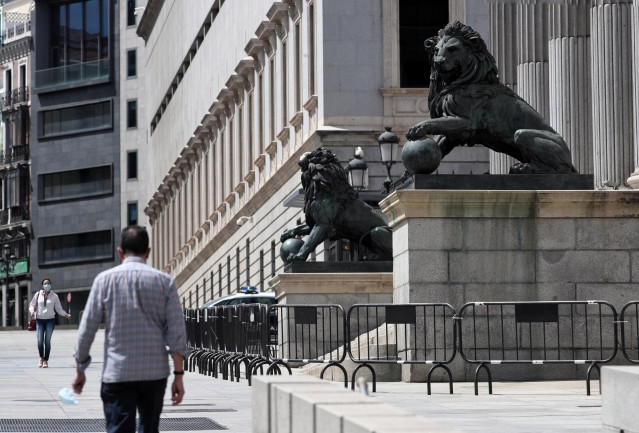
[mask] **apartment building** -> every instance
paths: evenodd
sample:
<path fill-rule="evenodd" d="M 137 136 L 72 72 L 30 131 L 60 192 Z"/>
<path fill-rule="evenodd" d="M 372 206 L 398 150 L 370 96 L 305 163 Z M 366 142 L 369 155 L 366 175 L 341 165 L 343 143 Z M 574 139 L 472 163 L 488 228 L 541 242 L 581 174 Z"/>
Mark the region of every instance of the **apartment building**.
<path fill-rule="evenodd" d="M 32 2 L 28 0 L 4 1 L 1 6 L 2 12 L 0 63 L 2 70 L 0 97 L 0 115 L 2 119 L 0 126 L 0 241 L 0 281 L 2 285 L 1 309 L 2 313 L 1 327 L 18 326 L 25 323 L 25 308 L 31 288 L 30 243 L 32 232 L 31 228 L 30 153 L 30 133 L 31 49 L 32 45 L 31 18 Z"/>
<path fill-rule="evenodd" d="M 121 8 L 127 8 L 126 3 L 112 0 L 80 0 L 58 1 L 36 0 L 32 18 L 33 51 L 31 72 L 33 77 L 31 137 L 32 141 L 31 188 L 32 225 L 31 264 L 35 290 L 43 278 L 50 278 L 57 293 L 72 294 L 70 307 L 73 316 L 71 323 L 77 323 L 93 280 L 98 273 L 119 263 L 116 249 L 122 220 L 121 207 L 121 175 L 120 138 L 121 126 L 120 59 Z M 68 296 L 61 296 L 65 305 Z"/>

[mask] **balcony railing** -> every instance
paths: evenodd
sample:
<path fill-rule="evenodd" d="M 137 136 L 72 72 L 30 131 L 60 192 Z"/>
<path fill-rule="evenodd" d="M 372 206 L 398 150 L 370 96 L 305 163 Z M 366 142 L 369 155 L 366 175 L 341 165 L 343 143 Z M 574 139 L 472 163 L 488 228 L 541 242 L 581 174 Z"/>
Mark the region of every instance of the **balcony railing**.
<path fill-rule="evenodd" d="M 24 144 L 20 145 L 13 146 L 9 148 L 5 151 L 0 151 L 0 163 L 5 164 L 3 165 L 24 161 L 28 161 L 29 157 L 29 145 Z"/>
<path fill-rule="evenodd" d="M 31 20 L 25 22 L 19 23 L 6 23 L 6 28 L 1 34 L 3 44 L 7 44 L 13 40 L 18 38 L 31 32 Z"/>
<path fill-rule="evenodd" d="M 28 86 L 27 86 L 3 93 L 0 97 L 0 107 L 3 111 L 8 110 L 14 107 L 19 105 L 28 103 L 29 99 L 29 90 Z"/>
<path fill-rule="evenodd" d="M 74 84 L 101 79 L 108 78 L 110 74 L 110 58 L 90 62 L 79 63 L 71 65 L 35 71 L 35 89 L 40 90 L 68 84 Z"/>
<path fill-rule="evenodd" d="M 30 216 L 29 207 L 26 205 L 19 205 L 21 206 L 16 206 L 6 209 L 0 210 L 0 225 L 7 225 L 30 220 Z"/>

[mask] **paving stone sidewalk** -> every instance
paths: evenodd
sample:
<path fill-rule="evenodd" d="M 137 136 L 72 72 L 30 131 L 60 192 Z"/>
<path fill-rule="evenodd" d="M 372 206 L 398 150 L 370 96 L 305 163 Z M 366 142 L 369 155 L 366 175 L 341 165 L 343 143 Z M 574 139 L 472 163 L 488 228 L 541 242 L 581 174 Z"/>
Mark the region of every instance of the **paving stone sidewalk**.
<path fill-rule="evenodd" d="M 558 432 L 601 432 L 601 399 L 598 393 L 598 381 L 593 381 L 593 396 L 586 397 L 584 381 L 568 382 L 526 382 L 494 384 L 494 395 L 488 395 L 485 383 L 479 396 L 474 396 L 473 383 L 455 383 L 455 394 L 448 395 L 448 384 L 433 384 L 433 395 L 427 396 L 425 384 L 378 383 L 378 392 L 371 397 L 465 432 L 512 432 L 535 433 Z M 69 386 L 74 374 L 74 362 L 71 355 L 76 335 L 76 330 L 57 329 L 53 334 L 51 355 L 48 369 L 37 369 L 38 358 L 35 332 L 19 331 L 0 331 L 0 432 L 6 431 L 6 419 L 39 420 L 104 419 L 99 391 L 104 339 L 104 331 L 99 331 L 92 349 L 93 362 L 87 371 L 87 384 L 77 406 L 64 405 L 56 398 L 59 389 Z M 244 379 L 239 383 L 188 373 L 185 377 L 186 396 L 183 405 L 171 407 L 169 395 L 165 395 L 165 408 L 162 417 L 165 426 L 170 426 L 171 419 L 182 418 L 182 423 L 208 419 L 227 428 L 229 432 L 250 433 L 252 424 L 251 407 L 251 390 Z M 180 431 L 196 431 L 191 428 Z"/>

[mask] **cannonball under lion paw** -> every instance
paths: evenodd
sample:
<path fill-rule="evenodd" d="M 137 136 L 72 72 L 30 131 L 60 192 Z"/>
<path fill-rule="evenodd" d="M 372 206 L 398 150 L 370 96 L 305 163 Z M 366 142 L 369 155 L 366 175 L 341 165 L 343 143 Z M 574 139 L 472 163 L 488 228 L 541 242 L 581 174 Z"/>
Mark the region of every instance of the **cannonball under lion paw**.
<path fill-rule="evenodd" d="M 426 137 L 416 141 L 409 141 L 404 144 L 401 156 L 403 164 L 407 171 L 412 174 L 429 174 L 435 172 L 439 166 L 442 158 L 441 150 L 438 144 L 432 138 Z"/>

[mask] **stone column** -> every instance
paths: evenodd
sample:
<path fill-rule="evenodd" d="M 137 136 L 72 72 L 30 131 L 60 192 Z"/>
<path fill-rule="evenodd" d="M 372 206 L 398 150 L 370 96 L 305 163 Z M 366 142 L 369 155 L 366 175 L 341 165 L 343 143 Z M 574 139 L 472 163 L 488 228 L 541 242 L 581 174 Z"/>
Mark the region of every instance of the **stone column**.
<path fill-rule="evenodd" d="M 560 4 L 550 4 L 549 79 L 550 101 L 550 124 L 565 139 L 571 151 L 573 163 L 579 172 L 584 174 L 593 172 L 591 81 L 590 76 L 590 8 L 588 3 L 580 0 L 565 0 Z"/>
<path fill-rule="evenodd" d="M 21 325 L 20 320 L 20 316 L 22 308 L 22 298 L 20 295 L 20 291 L 19 284 L 18 282 L 14 282 L 14 312 L 15 326 L 19 326 Z"/>
<path fill-rule="evenodd" d="M 633 112 L 634 128 L 635 133 L 633 138 L 634 152 L 634 171 L 628 179 L 627 182 L 630 187 L 634 189 L 639 189 L 639 68 L 639 0 L 634 0 L 632 8 L 632 53 L 633 63 L 632 67 L 633 73 L 633 98 L 634 108 Z"/>
<path fill-rule="evenodd" d="M 593 0 L 591 12 L 591 29 L 593 128 L 594 182 L 596 189 L 627 189 L 626 179 L 633 170 L 633 110 L 632 63 L 631 48 L 632 40 L 631 17 L 632 0 Z"/>
<path fill-rule="evenodd" d="M 499 71 L 500 81 L 513 90 L 517 91 L 517 73 L 516 66 L 518 57 L 517 52 L 518 48 L 517 15 L 517 0 L 489 0 L 489 40 L 487 41 L 489 50 L 496 60 Z M 507 174 L 511 166 L 516 163 L 515 159 L 503 153 L 490 152 L 490 174 Z"/>

